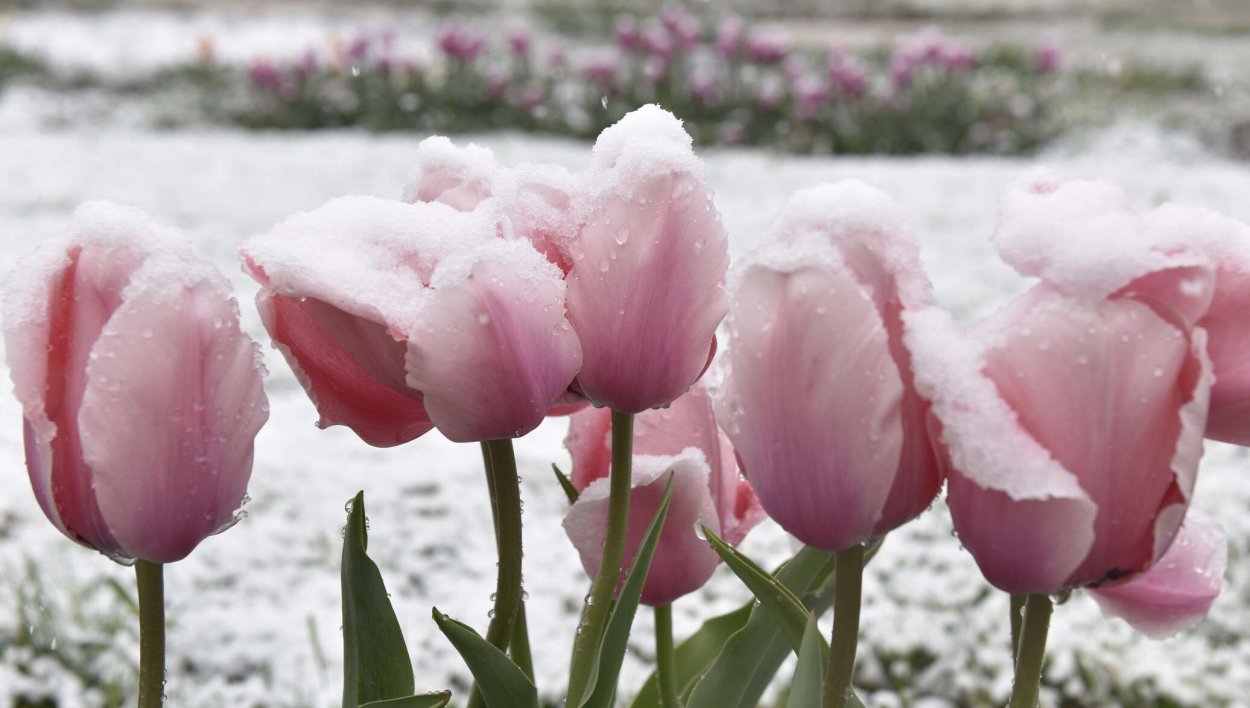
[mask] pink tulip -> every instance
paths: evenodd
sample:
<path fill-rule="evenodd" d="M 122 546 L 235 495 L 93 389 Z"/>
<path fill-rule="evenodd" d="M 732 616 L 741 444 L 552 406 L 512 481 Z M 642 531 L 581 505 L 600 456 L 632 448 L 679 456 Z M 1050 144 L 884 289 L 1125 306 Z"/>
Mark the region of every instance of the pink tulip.
<path fill-rule="evenodd" d="M 568 275 L 568 316 L 581 341 L 584 361 L 575 386 L 591 401 L 623 412 L 636 413 L 674 401 L 700 377 L 715 350 L 715 330 L 728 309 L 722 283 L 728 262 L 727 238 L 688 136 L 674 116 L 653 105 L 636 110 L 602 133 L 595 144 L 591 167 L 581 178 L 585 187 L 578 209 L 588 217 L 570 248 L 572 268 Z"/>
<path fill-rule="evenodd" d="M 617 18 L 614 25 L 614 33 L 617 44 L 625 49 L 634 49 L 640 46 L 641 40 L 641 34 L 636 20 L 628 16 L 622 16 Z"/>
<path fill-rule="evenodd" d="M 1024 178 L 1008 192 L 996 237 L 1001 256 L 1023 274 L 1042 277 L 1068 293 L 1098 297 L 1118 292 L 1135 292 L 1148 296 L 1148 290 L 1173 283 L 1171 276 L 1150 275 L 1161 270 L 1195 268 L 1214 271 L 1214 293 L 1197 286 L 1206 274 L 1190 283 L 1190 297 L 1170 301 L 1208 334 L 1207 350 L 1215 374 L 1205 436 L 1242 445 L 1250 445 L 1250 364 L 1246 354 L 1250 336 L 1250 226 L 1208 211 L 1169 203 L 1148 211 L 1135 210 L 1121 190 L 1104 182 L 1062 179 L 1041 171 Z"/>
<path fill-rule="evenodd" d="M 630 513 L 625 557 L 633 559 L 672 474 L 676 483 L 670 508 L 643 591 L 642 602 L 654 606 L 666 605 L 706 584 L 720 559 L 693 530 L 701 522 L 734 546 L 765 516 L 748 483 L 739 478 L 732 447 L 717 427 L 710 398 L 704 387 L 696 386 L 666 409 L 646 411 L 636 418 Z M 608 514 L 608 477 L 611 454 L 609 410 L 591 407 L 572 416 L 566 444 L 573 458 L 572 483 L 581 494 L 563 523 L 580 556 L 587 574 L 593 576 L 600 564 Z"/>
<path fill-rule="evenodd" d="M 141 211 L 94 201 L 79 208 L 68 236 L 49 241 L 23 262 L 11 278 L 5 300 L 5 343 L 16 394 L 23 407 L 27 464 L 36 499 L 51 522 L 68 537 L 124 563 L 140 559 L 162 564 L 185 558 L 203 539 L 232 525 L 243 500 L 253 461 L 253 440 L 268 415 L 258 348 L 239 328 L 237 307 L 226 283 L 214 269 L 194 258 L 181 236 L 156 225 Z"/>
<path fill-rule="evenodd" d="M 1186 629 L 1205 617 L 1222 588 L 1227 558 L 1227 543 L 1222 531 L 1190 513 L 1173 542 L 1161 559 L 1145 573 L 1126 583 L 1090 589 L 1090 593 L 1107 615 L 1119 617 L 1141 632 L 1154 638 L 1166 638 Z"/>
<path fill-rule="evenodd" d="M 444 136 L 433 136 L 422 141 L 417 149 L 416 158 L 417 166 L 404 191 L 403 200 L 407 202 L 440 202 L 461 211 L 471 211 L 492 195 L 500 168 L 490 150 L 471 143 L 464 147 L 457 146 Z"/>
<path fill-rule="evenodd" d="M 747 55 L 752 62 L 764 65 L 771 65 L 780 64 L 790 53 L 790 42 L 788 36 L 777 34 L 751 34 L 746 41 Z"/>
<path fill-rule="evenodd" d="M 372 198 L 335 199 L 319 209 L 292 217 L 264 236 L 252 239 L 241 248 L 247 269 L 264 287 L 257 300 L 266 327 L 318 408 L 322 425 L 345 424 L 372 446 L 389 446 L 406 442 L 436 427 L 452 441 L 473 441 L 520 436 L 534 428 L 563 397 L 580 364 L 580 347 L 564 315 L 562 274 L 525 240 L 498 237 L 498 216 L 490 207 L 464 213 L 439 203 L 407 204 Z"/>
<path fill-rule="evenodd" d="M 716 53 L 723 59 L 731 59 L 737 56 L 741 48 L 743 37 L 743 22 L 738 16 L 728 16 L 722 20 L 718 26 L 715 44 Z"/>
<path fill-rule="evenodd" d="M 1034 67 L 1040 74 L 1052 73 L 1059 70 L 1062 65 L 1062 54 L 1058 45 L 1052 40 L 1047 40 L 1038 48 L 1034 56 Z"/>
<path fill-rule="evenodd" d="M 733 293 L 723 395 L 719 401 L 718 415 L 765 510 L 785 529 L 807 545 L 838 551 L 888 532 L 926 509 L 943 481 L 926 426 L 927 403 L 913 389 L 910 351 L 904 344 L 903 313 L 928 305 L 930 286 L 919 263 L 917 247 L 889 197 L 856 181 L 801 191 L 793 197 L 772 230 L 770 240 L 742 267 Z"/>

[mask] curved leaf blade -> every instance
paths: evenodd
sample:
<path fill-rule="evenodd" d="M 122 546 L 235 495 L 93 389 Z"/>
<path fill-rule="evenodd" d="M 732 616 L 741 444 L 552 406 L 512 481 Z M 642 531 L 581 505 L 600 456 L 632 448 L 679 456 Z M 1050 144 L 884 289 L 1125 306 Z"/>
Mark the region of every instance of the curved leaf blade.
<path fill-rule="evenodd" d="M 823 700 L 823 678 L 824 664 L 821 649 L 823 639 L 819 632 L 815 614 L 810 612 L 805 628 L 802 643 L 786 708 L 820 708 Z"/>
<path fill-rule="evenodd" d="M 489 643 L 471 628 L 441 613 L 435 608 L 432 613 L 437 625 L 464 660 L 475 680 L 488 708 L 535 708 L 539 706 L 537 690 L 535 686 L 520 668 L 503 652 Z"/>
<path fill-rule="evenodd" d="M 360 706 L 360 708 L 442 708 L 449 703 L 452 695 L 450 691 L 439 692 L 371 702 Z"/>

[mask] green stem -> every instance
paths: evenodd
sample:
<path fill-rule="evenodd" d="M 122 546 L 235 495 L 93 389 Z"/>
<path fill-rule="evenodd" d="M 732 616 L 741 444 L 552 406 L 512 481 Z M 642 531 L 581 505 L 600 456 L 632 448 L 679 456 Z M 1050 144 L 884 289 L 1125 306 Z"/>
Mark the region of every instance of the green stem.
<path fill-rule="evenodd" d="M 622 566 L 628 520 L 631 483 L 631 470 L 634 416 L 629 414 L 612 411 L 612 456 L 609 486 L 609 517 L 600 566 L 592 584 L 574 642 L 567 701 L 574 708 L 578 708 L 589 683 L 602 639 L 612 599 Z"/>
<path fill-rule="evenodd" d="M 834 621 L 824 687 L 824 708 L 845 708 L 851 687 L 858 638 L 862 591 L 862 580 L 864 561 L 864 545 L 856 545 L 836 552 L 835 582 Z"/>
<path fill-rule="evenodd" d="M 661 708 L 679 708 L 675 656 L 672 627 L 672 613 L 671 604 L 654 607 L 657 672 L 657 678 L 661 699 Z"/>
<path fill-rule="evenodd" d="M 1015 681 L 1009 708 L 1036 708 L 1038 701 L 1041 675 L 1052 605 L 1048 597 L 1043 594 L 1032 594 L 1027 596 L 1019 648 L 1016 663 Z"/>
<path fill-rule="evenodd" d="M 506 652 L 511 641 L 522 597 L 522 523 L 520 489 L 512 443 L 511 439 L 490 440 L 483 443 L 483 456 L 488 468 L 488 489 L 491 494 L 493 515 L 495 519 L 496 539 L 499 560 L 494 605 L 485 638 L 492 645 Z M 483 705 L 482 696 L 475 685 L 468 705 L 475 707 Z"/>
<path fill-rule="evenodd" d="M 533 681 L 534 677 L 533 660 L 528 637 L 526 613 L 523 592 L 522 602 L 518 608 L 516 620 L 510 645 L 510 655 L 516 665 Z"/>
<path fill-rule="evenodd" d="M 1011 651 L 1013 666 L 1017 658 L 1019 650 L 1020 637 L 1023 621 L 1023 614 L 1027 595 L 1015 593 L 1010 593 L 1010 600 Z"/>
<path fill-rule="evenodd" d="M 138 559 L 135 564 L 139 603 L 140 635 L 140 659 L 138 708 L 160 708 L 164 701 L 165 659 L 165 623 L 163 565 Z"/>

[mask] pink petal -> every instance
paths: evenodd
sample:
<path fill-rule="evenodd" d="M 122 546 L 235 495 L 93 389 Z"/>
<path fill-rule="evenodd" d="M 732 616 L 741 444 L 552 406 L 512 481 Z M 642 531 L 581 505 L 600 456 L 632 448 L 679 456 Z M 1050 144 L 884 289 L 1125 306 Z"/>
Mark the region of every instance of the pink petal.
<path fill-rule="evenodd" d="M 1208 332 L 1208 352 L 1214 366 L 1215 382 L 1211 389 L 1211 404 L 1206 433 L 1209 438 L 1250 447 L 1250 269 L 1230 268 L 1218 270 L 1214 299 L 1210 308 L 1200 323 Z"/>
<path fill-rule="evenodd" d="M 573 251 L 573 266 L 569 276 L 568 301 L 569 319 L 582 342 L 584 361 L 577 386 L 590 400 L 623 412 L 636 413 L 671 402 L 687 390 L 704 369 L 714 333 L 727 308 L 722 285 L 728 262 L 727 239 L 708 190 L 692 173 L 666 172 L 629 184 L 625 193 L 613 193 L 594 209 L 594 217 L 582 229 Z"/>
<path fill-rule="evenodd" d="M 251 470 L 254 438 L 268 414 L 255 344 L 238 329 L 238 312 L 224 282 L 192 269 L 189 282 L 169 277 L 170 270 L 153 267 L 150 273 L 140 270 L 125 294 L 125 299 L 104 328 L 87 367 L 88 384 L 79 415 L 85 459 L 95 471 L 94 487 L 100 511 L 127 556 L 164 564 L 184 558 L 203 539 L 229 525 L 240 506 Z"/>
<path fill-rule="evenodd" d="M 380 447 L 394 446 L 414 439 L 434 428 L 422 403 L 421 392 L 406 385 L 404 367 L 405 345 L 394 338 L 383 323 L 355 315 L 313 298 L 295 298 L 263 289 L 257 298 L 257 305 L 267 330 L 312 399 L 320 415 L 319 426 L 344 425 L 350 428 L 368 444 Z"/>
<path fill-rule="evenodd" d="M 745 474 L 769 515 L 804 543 L 834 551 L 871 538 L 898 470 L 903 431 L 900 419 L 903 385 L 889 350 L 889 336 L 871 297 L 849 271 L 835 265 L 799 267 L 789 272 L 757 264 L 743 272 L 737 292 L 721 420 L 738 453 Z"/>
<path fill-rule="evenodd" d="M 1196 470 L 1197 458 L 1177 461 L 1183 468 L 1172 469 L 1178 449 L 1189 442 L 1182 428 L 1181 411 L 1192 398 L 1201 378 L 1186 336 L 1145 305 L 1131 300 L 1114 300 L 1091 306 L 1051 296 L 1045 289 L 1035 289 L 1025 305 L 1010 313 L 999 345 L 986 353 L 985 373 L 995 382 L 1004 401 L 1018 414 L 1020 425 L 1076 477 L 1097 508 L 1094 545 L 1067 582 L 1070 586 L 1093 584 L 1136 572 L 1154 560 L 1156 516 L 1167 506 L 1186 500 L 1188 490 L 1177 485 Z M 1202 425 L 1186 435 L 1201 440 Z"/>
<path fill-rule="evenodd" d="M 1064 588 L 1070 575 L 1086 556 L 1093 542 L 1093 524 L 1097 509 L 1071 472 L 1063 468 L 1025 428 L 984 370 L 984 346 L 954 325 L 949 315 L 937 308 L 905 313 L 906 341 L 912 354 L 918 392 L 932 401 L 931 416 L 935 436 L 943 443 L 939 460 L 948 465 L 949 503 L 956 531 L 989 582 L 1010 593 L 1056 592 Z M 1005 317 L 1023 308 L 1019 306 L 1001 316 Z"/>
<path fill-rule="evenodd" d="M 444 278 L 436 270 L 434 287 L 409 338 L 407 364 L 409 386 L 424 393 L 424 403 L 432 421 L 449 439 L 459 442 L 518 437 L 536 428 L 556 401 L 562 397 L 582 363 L 579 343 L 563 314 L 564 286 L 557 271 L 525 242 L 498 241 L 486 250 L 466 257 L 474 261 L 463 273 Z"/>
<path fill-rule="evenodd" d="M 639 456 L 634 458 L 628 527 L 625 552 L 626 568 L 632 563 L 650 522 L 658 507 L 671 474 L 675 481 L 671 504 L 643 590 L 642 603 L 654 606 L 666 605 L 706 584 L 719 562 L 719 557 L 695 532 L 696 524 L 703 523 L 719 534 L 720 527 L 708 488 L 708 467 L 701 454 L 692 448 L 677 456 Z M 602 478 L 585 489 L 564 520 L 564 528 L 578 551 L 587 574 L 592 577 L 598 572 L 608 517 L 608 480 Z M 627 572 L 623 569 L 618 582 L 618 590 Z"/>
<path fill-rule="evenodd" d="M 572 458 L 572 466 L 570 480 L 574 488 L 580 492 L 597 479 L 608 477 L 610 472 L 611 454 L 610 432 L 611 428 L 611 413 L 608 409 L 588 407 L 571 416 L 569 430 L 564 442 Z"/>
<path fill-rule="evenodd" d="M 404 192 L 404 202 L 441 202 L 461 211 L 471 211 L 492 195 L 495 172 L 499 169 L 490 150 L 471 144 L 465 147 L 455 146 L 447 137 L 435 136 L 422 141 L 417 150 L 417 167 Z"/>
<path fill-rule="evenodd" d="M 1115 297 L 1126 297 L 1140 301 L 1151 306 L 1159 316 L 1181 328 L 1189 329 L 1203 319 L 1211 305 L 1215 290 L 1215 274 L 1210 268 L 1203 266 L 1186 266 L 1155 271 L 1142 276 L 1129 283 L 1117 293 Z"/>
<path fill-rule="evenodd" d="M 1222 588 L 1227 559 L 1227 542 L 1223 533 L 1211 524 L 1191 514 L 1162 558 L 1142 575 L 1122 584 L 1090 589 L 1090 593 L 1106 615 L 1120 617 L 1140 632 L 1157 639 L 1168 637 L 1187 629 L 1205 617 Z"/>

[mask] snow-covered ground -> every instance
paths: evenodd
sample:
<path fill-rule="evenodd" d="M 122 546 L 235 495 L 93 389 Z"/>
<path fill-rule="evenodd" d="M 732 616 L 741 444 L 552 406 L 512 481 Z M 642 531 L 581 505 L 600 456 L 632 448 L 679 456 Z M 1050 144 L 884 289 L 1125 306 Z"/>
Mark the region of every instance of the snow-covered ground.
<path fill-rule="evenodd" d="M 495 567 L 486 496 L 476 446 L 451 444 L 435 433 L 393 450 L 370 449 L 344 429 L 316 430 L 314 410 L 282 360 L 269 349 L 271 418 L 258 440 L 248 517 L 167 571 L 170 626 L 169 699 L 174 706 L 329 706 L 338 704 L 341 658 L 338 567 L 345 501 L 364 488 L 371 522 L 370 554 L 379 562 L 410 645 L 420 689 L 465 686 L 458 658 L 430 620 L 430 606 L 484 628 Z M 251 299 L 257 289 L 237 268 L 235 245 L 292 213 L 344 194 L 400 195 L 419 136 L 376 136 L 353 132 L 283 135 L 228 132 L 41 131 L 15 128 L 0 133 L 0 271 L 6 272 L 40 240 L 63 229 L 76 203 L 103 197 L 138 206 L 189 232 L 201 254 L 218 264 L 236 285 L 247 330 L 265 342 Z M 741 150 L 703 152 L 735 255 L 751 249 L 788 195 L 804 186 L 853 176 L 891 192 L 916 224 L 938 301 L 965 320 L 983 315 L 1021 288 L 1023 282 L 995 258 L 989 241 L 1002 188 L 1036 162 L 1118 183 L 1143 205 L 1169 199 L 1213 208 L 1250 221 L 1250 170 L 1148 129 L 1132 129 L 1074 150 L 1056 150 L 1037 159 L 810 159 Z M 938 658 L 913 674 L 908 694 L 864 696 L 877 706 L 899 705 L 986 687 L 1000 705 L 1009 689 L 1006 597 L 992 591 L 954 538 L 942 503 L 890 537 L 866 576 L 861 676 L 875 681 L 900 669 L 900 659 L 882 664 L 873 655 L 904 657 L 918 649 Z M 1194 502 L 1226 527 L 1232 544 L 1228 587 L 1206 622 L 1180 638 L 1154 643 L 1101 616 L 1091 600 L 1079 594 L 1057 610 L 1052 631 L 1050 675 L 1080 697 L 1082 673 L 1117 686 L 1151 684 L 1187 706 L 1233 705 L 1250 693 L 1250 571 L 1243 564 L 1250 542 L 1250 455 L 1229 446 L 1210 445 Z M 0 637 L 27 620 L 38 644 L 112 641 L 120 653 L 102 663 L 125 677 L 133 630 L 111 631 L 121 604 L 110 594 L 79 602 L 111 578 L 130 588 L 130 572 L 62 538 L 42 517 L 25 480 L 17 402 L 0 395 L 0 562 Z M 559 523 L 566 504 L 548 465 L 569 463 L 561 442 L 567 422 L 554 418 L 517 444 L 526 501 L 526 589 L 539 684 L 545 696 L 558 703 L 575 621 L 587 581 Z M 66 667 L 42 660 L 32 678 L 15 674 L 20 651 L 0 656 L 0 705 L 27 684 L 51 687 L 64 706 L 101 706 L 101 695 L 84 693 Z M 494 149 L 501 161 L 546 160 L 577 168 L 588 161 L 589 145 L 495 133 L 473 138 Z M 747 601 L 747 592 L 722 568 L 707 588 L 676 603 L 676 631 L 685 636 L 704 619 Z M 767 566 L 791 551 L 783 533 L 769 522 L 752 533 L 743 549 Z M 650 656 L 651 615 L 643 611 L 623 680 L 626 695 L 639 684 Z M 27 584 L 26 559 L 35 559 L 49 596 L 26 601 L 29 619 L 19 620 L 13 605 Z M 73 610 L 83 616 L 51 627 L 54 618 Z M 1116 701 L 1092 692 L 1089 705 Z"/>

